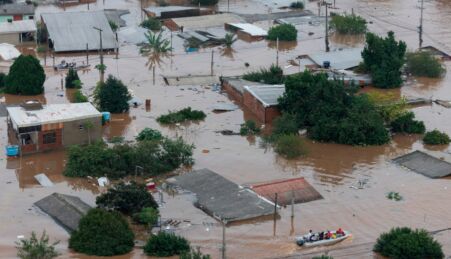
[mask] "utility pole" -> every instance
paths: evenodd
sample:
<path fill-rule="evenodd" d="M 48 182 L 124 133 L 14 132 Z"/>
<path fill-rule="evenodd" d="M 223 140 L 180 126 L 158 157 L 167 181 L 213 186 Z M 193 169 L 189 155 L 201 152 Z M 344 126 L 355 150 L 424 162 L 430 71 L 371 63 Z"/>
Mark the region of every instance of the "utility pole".
<path fill-rule="evenodd" d="M 227 0 L 227 12 L 229 12 L 229 1 L 231 0 Z"/>
<path fill-rule="evenodd" d="M 419 48 L 423 47 L 422 46 L 423 40 L 422 36 L 423 32 L 423 12 L 424 0 L 421 0 L 421 13 L 420 18 L 419 35 Z"/>
<path fill-rule="evenodd" d="M 273 234 L 275 237 L 276 233 L 276 227 L 277 213 L 277 209 L 278 197 L 278 193 L 275 193 L 275 198 L 274 209 L 274 213 L 273 217 L 274 221 Z"/>
<path fill-rule="evenodd" d="M 102 84 L 104 81 L 104 75 L 105 69 L 103 59 L 103 53 L 102 36 L 102 32 L 103 30 L 99 28 L 95 27 L 93 27 L 94 29 L 99 31 L 100 41 L 100 70 L 99 68 L 100 74 L 100 80 Z"/>
<path fill-rule="evenodd" d="M 325 1 L 323 1 L 322 4 L 325 5 L 325 9 L 326 13 L 325 18 L 326 18 L 325 33 L 325 40 L 326 52 L 329 52 L 330 50 L 329 46 L 328 29 L 328 5 L 330 4 Z"/>
<path fill-rule="evenodd" d="M 211 74 L 213 77 L 213 73 L 214 61 L 214 50 L 212 50 L 211 55 Z"/>
<path fill-rule="evenodd" d="M 276 66 L 279 66 L 279 39 L 277 36 L 276 43 L 276 50 L 277 48 L 276 53 Z"/>
<path fill-rule="evenodd" d="M 226 223 L 227 225 L 226 221 L 222 220 L 221 219 L 222 223 L 223 232 L 222 235 L 222 247 L 221 249 L 222 253 L 222 257 L 220 258 L 225 259 L 226 259 L 226 238 L 225 240 L 226 232 Z"/>

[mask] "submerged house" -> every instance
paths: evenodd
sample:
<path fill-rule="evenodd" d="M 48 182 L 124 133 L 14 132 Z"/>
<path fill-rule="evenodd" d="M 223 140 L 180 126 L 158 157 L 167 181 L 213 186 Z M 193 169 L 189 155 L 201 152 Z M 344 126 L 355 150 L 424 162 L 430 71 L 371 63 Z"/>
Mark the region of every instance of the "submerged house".
<path fill-rule="evenodd" d="M 204 8 L 193 7 L 187 6 L 151 6 L 142 10 L 148 15 L 146 16 L 161 19 L 165 19 L 185 17 L 199 16 L 203 15 L 212 14 L 213 12 L 212 10 Z"/>
<path fill-rule="evenodd" d="M 28 20 L 34 20 L 35 8 L 36 7 L 32 4 L 22 3 L 13 3 L 9 4 L 6 4 L 0 5 L 0 23 L 5 22 L 11 21 Z"/>
<path fill-rule="evenodd" d="M 15 45 L 26 42 L 33 42 L 36 40 L 36 36 L 37 28 L 35 22 L 32 20 L 18 20 L 20 21 L 15 21 L 0 23 L 0 43 L 7 43 Z"/>
<path fill-rule="evenodd" d="M 7 107 L 7 111 L 8 133 L 11 144 L 15 144 L 19 145 L 21 154 L 32 153 L 61 148 L 67 146 L 77 144 L 86 144 L 101 138 L 102 120 L 102 114 L 90 103 L 52 104 L 43 106 L 42 104 L 36 101 L 28 101 L 17 107 Z"/>

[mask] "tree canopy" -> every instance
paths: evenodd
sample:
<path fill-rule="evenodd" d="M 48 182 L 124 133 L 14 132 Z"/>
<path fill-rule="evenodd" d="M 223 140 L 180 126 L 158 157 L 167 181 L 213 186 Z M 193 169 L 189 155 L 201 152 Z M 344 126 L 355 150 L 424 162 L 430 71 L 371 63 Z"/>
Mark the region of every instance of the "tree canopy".
<path fill-rule="evenodd" d="M 330 25 L 332 29 L 335 29 L 338 33 L 347 34 L 362 34 L 366 32 L 367 28 L 366 24 L 367 24 L 366 20 L 360 16 L 352 14 L 350 15 L 340 15 L 336 14 L 331 17 L 331 21 Z"/>
<path fill-rule="evenodd" d="M 400 87 L 402 83 L 401 74 L 401 69 L 405 61 L 406 43 L 402 41 L 395 41 L 394 32 L 390 31 L 385 39 L 372 33 L 366 33 L 366 44 L 362 53 L 363 63 L 364 69 L 368 71 L 371 75 L 374 86 L 381 88 L 393 88 Z"/>
<path fill-rule="evenodd" d="M 40 94 L 44 92 L 44 83 L 46 78 L 43 67 L 40 65 L 39 60 L 34 57 L 30 55 L 25 56 L 21 54 L 14 62 L 10 68 L 8 76 L 6 78 L 6 93 L 12 94 L 31 95 L 35 95 Z"/>
<path fill-rule="evenodd" d="M 68 72 L 65 78 L 65 84 L 66 88 L 79 88 L 82 86 L 75 81 L 77 81 L 81 80 L 80 79 L 76 70 L 72 68 L 69 68 Z"/>
<path fill-rule="evenodd" d="M 108 111 L 112 113 L 120 113 L 125 112 L 129 110 L 129 106 L 128 102 L 131 98 L 131 95 L 129 94 L 128 89 L 120 80 L 111 75 L 109 75 L 105 83 L 99 83 L 96 90 L 94 94 L 94 98 L 98 105 L 100 110 L 104 111 Z"/>
<path fill-rule="evenodd" d="M 280 24 L 282 25 L 277 25 L 272 27 L 269 29 L 267 39 L 271 40 L 288 41 L 295 41 L 297 38 L 297 30 L 293 25 L 289 24 Z"/>
<path fill-rule="evenodd" d="M 189 242 L 184 238 L 171 233 L 159 232 L 157 235 L 151 236 L 144 247 L 144 251 L 147 255 L 151 256 L 166 257 L 176 255 L 180 255 L 184 253 L 189 252 L 190 250 Z"/>
<path fill-rule="evenodd" d="M 437 78 L 442 76 L 446 70 L 445 69 L 440 62 L 431 52 L 425 51 L 418 52 L 413 52 L 407 53 L 406 58 L 406 66 L 408 72 L 415 76 L 421 76 L 433 78 Z"/>

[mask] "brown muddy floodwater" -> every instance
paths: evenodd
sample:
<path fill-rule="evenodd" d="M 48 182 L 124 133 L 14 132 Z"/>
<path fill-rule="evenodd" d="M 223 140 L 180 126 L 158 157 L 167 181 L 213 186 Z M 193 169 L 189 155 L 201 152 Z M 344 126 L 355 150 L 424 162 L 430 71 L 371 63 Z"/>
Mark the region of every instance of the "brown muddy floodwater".
<path fill-rule="evenodd" d="M 395 226 L 409 226 L 433 231 L 451 227 L 451 203 L 447 202 L 451 194 L 451 179 L 429 179 L 394 165 L 390 159 L 415 150 L 425 150 L 451 162 L 450 148 L 446 146 L 432 148 L 423 145 L 419 136 L 394 136 L 391 144 L 375 147 L 355 147 L 304 141 L 309 154 L 299 159 L 288 161 L 277 156 L 272 150 L 259 147 L 260 140 L 238 136 L 225 136 L 214 132 L 225 129 L 237 131 L 245 119 L 256 118 L 246 109 L 223 113 L 213 113 L 211 107 L 218 102 L 231 102 L 227 97 L 206 86 L 165 86 L 162 75 L 205 75 L 210 73 L 211 51 L 214 50 L 214 74 L 232 76 L 268 66 L 276 61 L 276 47 L 273 42 L 238 40 L 229 51 L 221 47 L 207 48 L 195 53 L 184 53 L 182 40 L 174 35 L 173 40 L 174 51 L 166 57 L 145 57 L 140 54 L 137 46 L 121 43 L 119 59 L 106 55 L 107 73 L 119 77 L 141 100 L 152 99 L 150 112 L 143 106 L 133 108 L 126 114 L 113 115 L 111 123 L 104 127 L 104 139 L 120 135 L 131 141 L 145 127 L 155 128 L 172 137 L 179 136 L 196 145 L 194 169 L 208 168 L 239 184 L 244 184 L 303 176 L 320 192 L 324 199 L 294 206 L 294 220 L 291 220 L 291 208 L 281 208 L 275 229 L 272 221 L 252 221 L 227 227 L 227 258 L 269 258 L 289 256 L 307 258 L 328 249 L 335 258 L 372 258 L 371 245 L 381 233 Z M 14 243 L 19 235 L 27 235 L 33 230 L 39 232 L 45 229 L 52 239 L 61 240 L 58 249 L 62 254 L 61 258 L 94 258 L 71 253 L 67 248 L 68 233 L 31 204 L 55 191 L 78 196 L 94 207 L 96 195 L 103 191 L 93 183 L 83 179 L 69 179 L 61 175 L 66 161 L 65 151 L 55 151 L 13 159 L 6 159 L 4 152 L 0 153 L 0 187 L 2 191 L 0 198 L 0 258 L 15 258 Z M 406 41 L 411 51 L 418 47 L 417 27 L 419 14 L 417 1 L 401 0 L 339 0 L 336 4 L 335 12 L 355 12 L 370 21 L 369 30 L 382 34 L 392 29 L 398 38 Z M 185 195 L 165 195 L 161 211 L 163 219 L 175 219 L 184 221 L 176 231 L 214 258 L 220 258 L 222 229 L 214 219 L 192 205 L 192 197 Z M 445 0 L 425 2 L 424 45 L 433 45 L 445 51 L 451 51 L 451 3 Z M 300 69 L 289 61 L 300 55 L 324 50 L 324 26 L 302 25 L 298 28 L 298 43 L 280 43 L 279 61 L 286 73 L 295 73 Z M 451 100 L 451 77 L 449 73 L 441 79 L 410 78 L 401 90 L 388 90 L 397 96 L 418 97 Z M 1 103 L 16 104 L 28 99 L 37 99 L 45 103 L 65 103 L 70 101 L 73 92 L 61 90 L 61 79 L 65 72 L 54 72 L 51 67 L 53 60 L 47 58 L 45 94 L 41 96 L 2 96 Z M 293 243 L 293 235 L 313 230 L 335 229 L 339 227 L 349 230 L 353 233 L 352 238 L 329 248 L 300 249 Z M 418 118 L 424 121 L 428 130 L 437 129 L 451 134 L 451 111 L 437 104 L 412 108 Z M 208 117 L 203 122 L 173 127 L 161 127 L 154 119 L 161 114 L 188 106 L 205 111 Z M 278 12 L 292 1 L 254 0 L 229 0 L 230 11 L 240 13 L 259 13 Z M 106 8 L 129 9 L 131 14 L 124 16 L 129 27 L 141 22 L 140 1 L 107 0 L 90 4 L 92 11 Z M 331 35 L 331 49 L 364 46 L 364 37 Z M 98 71 L 91 69 L 79 73 L 85 94 L 91 94 L 99 78 Z M 451 232 L 444 231 L 434 236 L 442 244 L 446 254 L 451 256 Z M 44 172 L 56 185 L 50 188 L 39 187 L 33 176 Z M 67 61 L 85 62 L 84 54 L 56 55 L 55 62 Z M 7 145 L 6 118 L 0 121 L 1 145 Z M 398 203 L 384 197 L 391 191 L 399 192 L 404 199 Z M 36 13 L 64 11 L 56 6 L 39 6 Z M 144 258 L 142 251 L 137 249 L 133 253 L 115 258 Z M 369 182 L 363 190 L 353 188 L 360 179 Z M 218 11 L 227 11 L 227 0 L 219 0 Z M 317 2 L 307 2 L 307 8 L 317 14 Z M 92 66 L 99 63 L 99 57 L 92 52 L 90 59 Z M 218 35 L 225 34 L 223 28 L 213 28 L 207 30 Z M 88 9 L 86 5 L 67 7 L 67 11 Z M 266 29 L 272 25 L 271 20 L 255 23 Z M 0 71 L 8 71 L 9 62 L 1 62 Z M 155 66 L 155 79 L 149 65 Z M 451 62 L 445 66 L 451 72 Z M 151 0 L 143 5 L 155 4 Z M 363 91 L 375 91 L 369 87 Z"/>

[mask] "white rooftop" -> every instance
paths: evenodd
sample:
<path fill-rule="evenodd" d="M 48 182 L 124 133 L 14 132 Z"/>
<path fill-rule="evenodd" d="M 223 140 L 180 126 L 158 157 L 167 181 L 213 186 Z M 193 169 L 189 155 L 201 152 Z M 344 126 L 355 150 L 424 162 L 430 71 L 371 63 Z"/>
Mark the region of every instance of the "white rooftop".
<path fill-rule="evenodd" d="M 235 27 L 244 32 L 252 36 L 267 36 L 267 31 L 255 25 L 248 23 L 227 23 L 231 26 Z"/>
<path fill-rule="evenodd" d="M 256 85 L 252 86 L 244 86 L 244 88 L 258 100 L 262 103 L 264 107 L 268 107 L 278 105 L 278 98 L 282 96 L 285 92 L 285 85 Z"/>
<path fill-rule="evenodd" d="M 92 118 L 101 117 L 102 115 L 91 103 L 88 102 L 84 103 L 58 104 L 45 105 L 42 109 L 34 110 L 27 110 L 22 107 L 7 107 L 8 114 L 12 121 L 15 128 L 27 127 L 48 124 L 65 122 L 85 119 Z"/>
<path fill-rule="evenodd" d="M 3 60 L 11 60 L 20 56 L 21 53 L 16 49 L 14 45 L 7 43 L 1 43 L 0 46 L 0 55 Z"/>
<path fill-rule="evenodd" d="M 18 33 L 31 32 L 36 32 L 37 30 L 36 24 L 35 24 L 34 20 L 19 20 L 21 21 L 4 22 L 0 23 L 0 34 Z"/>

